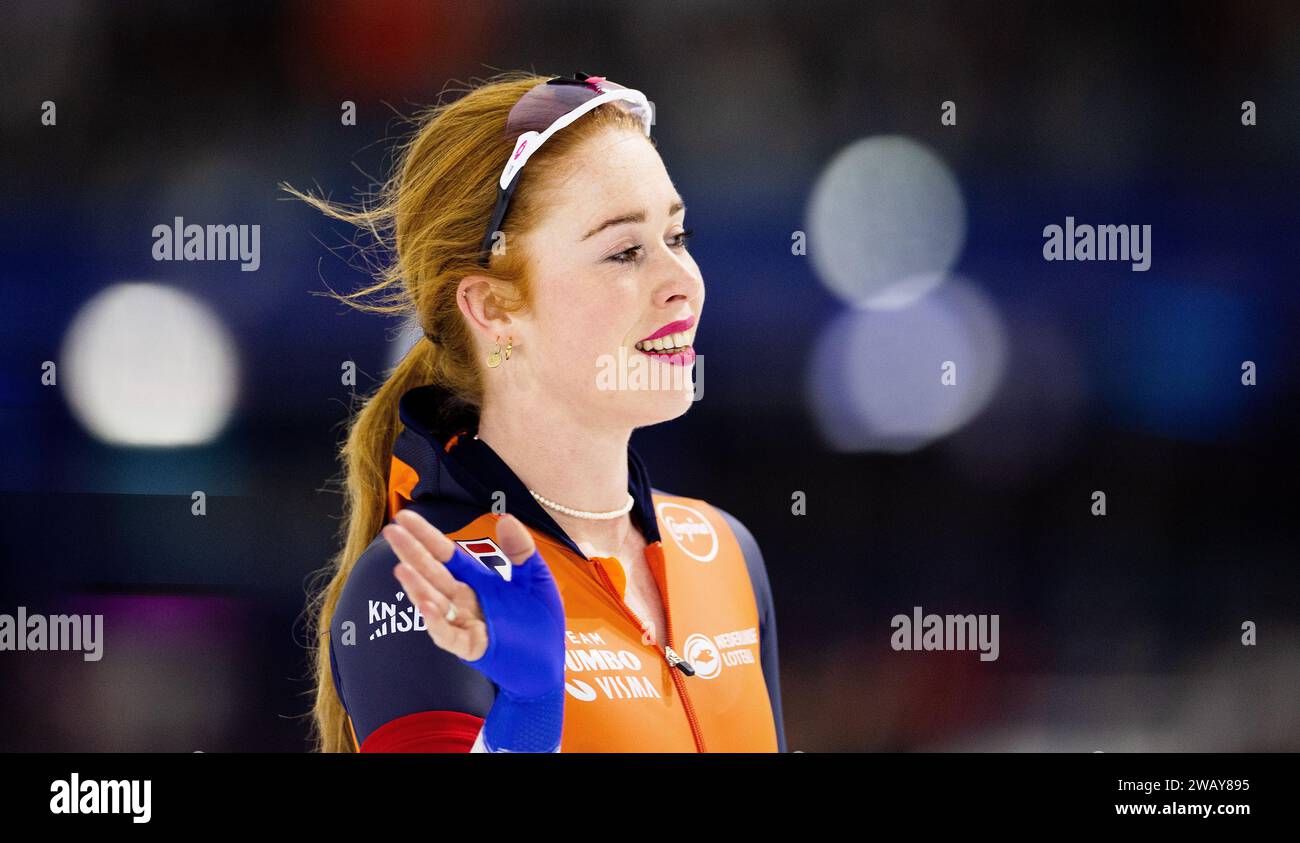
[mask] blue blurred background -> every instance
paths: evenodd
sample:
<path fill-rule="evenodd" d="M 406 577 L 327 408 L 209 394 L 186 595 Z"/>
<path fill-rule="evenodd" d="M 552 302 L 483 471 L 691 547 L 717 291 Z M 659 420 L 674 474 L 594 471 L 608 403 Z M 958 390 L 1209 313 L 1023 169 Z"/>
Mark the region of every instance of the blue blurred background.
<path fill-rule="evenodd" d="M 354 395 L 339 377 L 345 360 L 358 365 L 357 393 L 368 392 L 414 338 L 403 322 L 348 311 L 321 293 L 357 289 L 365 269 L 337 248 L 353 237 L 276 188 L 283 181 L 350 200 L 384 174 L 406 116 L 444 91 L 499 70 L 603 74 L 654 99 L 658 147 L 685 201 L 709 297 L 697 343 L 705 395 L 684 418 L 633 435 L 657 488 L 710 500 L 746 521 L 764 549 L 778 614 L 788 745 L 799 750 L 1300 750 L 1296 467 L 1300 108 L 1300 12 L 1293 3 L 1045 6 L 1027 3 L 706 2 L 299 2 L 261 3 L 11 2 L 0 35 L 3 194 L 0 198 L 0 612 L 102 612 L 106 654 L 0 652 L 0 750 L 305 750 L 312 684 L 302 613 L 310 575 L 333 555 L 341 503 L 336 452 Z M 972 652 L 894 652 L 889 619 L 916 606 L 928 612 L 1000 614 L 1000 659 L 984 663 Z M 1043 228 L 1070 217 L 1084 224 L 1151 225 L 1151 269 L 1134 273 L 1127 262 L 1045 262 Z M 261 225 L 261 268 L 247 273 L 231 262 L 155 262 L 153 227 L 185 222 Z M 341 125 L 341 102 L 356 102 L 357 125 Z M 207 515 L 191 515 L 193 491 L 207 493 Z M 1243 622 L 1257 624 L 1258 645 L 1241 645 Z M 58 363 L 58 386 L 41 383 L 45 362 Z M 1242 101 L 1256 103 L 1257 125 L 1242 125 Z M 1091 514 L 1095 490 L 1107 493 L 1107 515 Z M 44 101 L 56 103 L 57 125 L 41 125 Z M 956 386 L 939 385 L 944 362 L 955 364 Z M 1255 363 L 1257 384 L 1242 385 L 1242 362 Z M 943 102 L 955 104 L 956 125 L 941 123 Z"/>

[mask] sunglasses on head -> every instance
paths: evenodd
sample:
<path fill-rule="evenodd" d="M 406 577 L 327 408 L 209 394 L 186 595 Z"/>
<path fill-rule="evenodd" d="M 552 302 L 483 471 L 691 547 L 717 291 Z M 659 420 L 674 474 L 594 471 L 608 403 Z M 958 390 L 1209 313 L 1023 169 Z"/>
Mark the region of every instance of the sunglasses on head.
<path fill-rule="evenodd" d="M 606 103 L 615 102 L 639 118 L 645 135 L 649 137 L 653 120 L 652 106 L 642 92 L 610 82 L 603 77 L 587 75 L 579 72 L 572 77 L 557 77 L 532 87 L 512 108 L 507 119 L 506 136 L 517 135 L 513 150 L 504 167 L 498 183 L 497 201 L 481 247 L 480 264 L 487 266 L 496 232 L 500 230 L 521 171 L 528 160 L 551 136 L 583 115 Z"/>

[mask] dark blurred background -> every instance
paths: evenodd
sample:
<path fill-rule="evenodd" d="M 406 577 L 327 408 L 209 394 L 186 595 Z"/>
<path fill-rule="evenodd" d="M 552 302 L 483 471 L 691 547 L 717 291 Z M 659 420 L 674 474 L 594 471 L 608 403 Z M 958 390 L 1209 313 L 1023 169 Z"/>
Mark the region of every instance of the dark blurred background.
<path fill-rule="evenodd" d="M 1157 4 L 649 2 L 301 2 L 274 3 L 10 2 L 0 36 L 3 195 L 0 199 L 0 613 L 102 612 L 106 654 L 0 652 L 0 750 L 303 751 L 312 690 L 302 613 L 310 575 L 334 554 L 341 502 L 335 456 L 352 396 L 339 377 L 344 360 L 358 365 L 357 392 L 369 392 L 414 337 L 405 323 L 349 311 L 319 293 L 356 289 L 367 276 L 335 248 L 352 236 L 278 190 L 281 180 L 348 200 L 383 175 L 406 116 L 450 88 L 501 70 L 599 74 L 644 91 L 656 103 L 655 139 L 688 210 L 709 297 L 696 346 L 704 358 L 702 398 L 684 418 L 633 435 L 657 488 L 714 502 L 749 524 L 765 553 L 779 619 L 785 721 L 791 750 L 1300 750 L 1296 460 L 1300 111 L 1300 11 L 1294 3 Z M 890 619 L 917 606 L 927 612 L 1000 615 L 1000 658 L 984 663 L 972 652 L 894 652 Z M 155 262 L 152 228 L 184 221 L 261 225 L 261 268 L 247 273 L 231 262 Z M 1151 269 L 1134 273 L 1127 262 L 1045 262 L 1043 227 L 1077 223 L 1151 225 Z M 957 386 L 939 386 L 943 361 L 956 364 Z M 59 364 L 59 385 L 41 384 L 45 361 Z M 207 515 L 191 515 L 193 491 L 207 493 Z M 341 102 L 356 103 L 356 126 L 341 125 Z M 1107 515 L 1092 515 L 1094 490 L 1107 493 Z M 1241 644 L 1245 621 L 1257 624 L 1258 644 Z M 1256 104 L 1256 126 L 1242 125 L 1244 100 Z M 56 104 L 57 125 L 42 125 L 43 102 Z M 1257 384 L 1242 385 L 1242 362 L 1255 363 Z M 943 102 L 955 104 L 956 125 L 941 124 Z"/>

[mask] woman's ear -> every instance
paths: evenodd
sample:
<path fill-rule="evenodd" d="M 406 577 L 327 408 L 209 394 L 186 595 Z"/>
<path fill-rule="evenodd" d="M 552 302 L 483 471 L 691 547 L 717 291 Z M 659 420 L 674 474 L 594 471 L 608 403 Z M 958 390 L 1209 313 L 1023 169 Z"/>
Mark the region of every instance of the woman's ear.
<path fill-rule="evenodd" d="M 484 275 L 468 275 L 460 281 L 457 291 L 458 305 L 468 324 L 478 333 L 490 341 L 499 334 L 504 334 L 511 321 L 507 312 L 501 308 L 495 292 L 494 280 Z"/>

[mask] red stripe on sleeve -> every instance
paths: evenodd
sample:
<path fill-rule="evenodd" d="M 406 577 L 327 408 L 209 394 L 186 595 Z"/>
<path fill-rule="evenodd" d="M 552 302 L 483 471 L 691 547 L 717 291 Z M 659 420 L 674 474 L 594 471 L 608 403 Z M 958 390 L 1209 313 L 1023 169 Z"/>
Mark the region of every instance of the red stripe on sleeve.
<path fill-rule="evenodd" d="M 469 752 L 473 745 L 484 722 L 483 718 L 462 712 L 448 711 L 425 711 L 397 718 L 382 725 L 373 731 L 361 745 L 360 752 L 396 753 Z"/>

